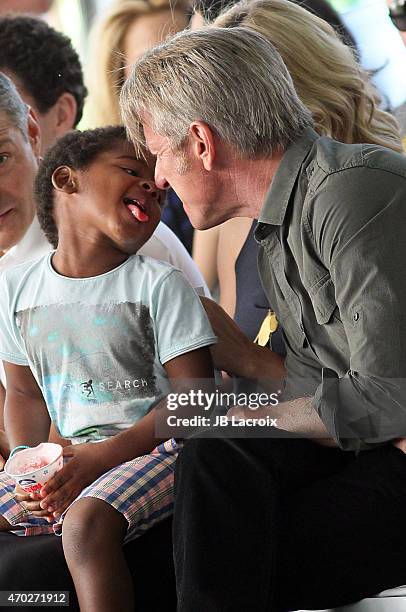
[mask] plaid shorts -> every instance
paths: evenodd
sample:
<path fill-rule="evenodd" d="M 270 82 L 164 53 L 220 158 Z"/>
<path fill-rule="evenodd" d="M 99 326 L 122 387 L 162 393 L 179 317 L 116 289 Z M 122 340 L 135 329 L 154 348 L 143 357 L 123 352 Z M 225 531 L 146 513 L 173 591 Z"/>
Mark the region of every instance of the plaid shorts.
<path fill-rule="evenodd" d="M 171 515 L 173 508 L 173 495 L 174 465 L 180 448 L 175 440 L 171 439 L 159 445 L 150 454 L 135 458 L 108 471 L 83 490 L 73 503 L 82 498 L 91 497 L 103 500 L 125 516 L 128 523 L 128 529 L 124 541 L 126 542 L 136 538 L 158 522 Z M 59 520 L 49 524 L 45 519 L 33 516 L 15 497 L 15 483 L 4 472 L 0 472 L 0 514 L 15 528 L 11 531 L 17 535 L 41 535 L 53 533 L 61 536 L 63 519 L 69 507 Z"/>

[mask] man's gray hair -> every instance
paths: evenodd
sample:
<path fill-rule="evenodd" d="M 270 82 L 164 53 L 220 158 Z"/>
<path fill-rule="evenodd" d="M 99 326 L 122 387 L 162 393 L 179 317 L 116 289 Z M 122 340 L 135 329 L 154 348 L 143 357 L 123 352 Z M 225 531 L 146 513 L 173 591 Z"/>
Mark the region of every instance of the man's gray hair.
<path fill-rule="evenodd" d="M 214 27 L 209 27 L 196 31 L 183 31 L 150 51 L 137 61 L 121 92 L 120 101 L 123 119 L 132 140 L 138 149 L 145 143 L 141 122 L 148 114 L 151 118 L 151 128 L 158 134 L 168 137 L 173 149 L 182 147 L 187 137 L 190 124 L 197 120 L 203 121 L 222 139 L 235 147 L 242 157 L 253 159 L 271 157 L 276 146 L 284 149 L 300 135 L 304 128 L 313 125 L 311 114 L 298 97 L 289 74 L 278 52 L 263 36 L 243 27 L 225 29 Z"/>
<path fill-rule="evenodd" d="M 28 137 L 28 108 L 21 98 L 14 84 L 5 74 L 0 72 L 0 113 L 5 113 L 9 118 L 13 126 L 19 129 L 26 138 Z"/>

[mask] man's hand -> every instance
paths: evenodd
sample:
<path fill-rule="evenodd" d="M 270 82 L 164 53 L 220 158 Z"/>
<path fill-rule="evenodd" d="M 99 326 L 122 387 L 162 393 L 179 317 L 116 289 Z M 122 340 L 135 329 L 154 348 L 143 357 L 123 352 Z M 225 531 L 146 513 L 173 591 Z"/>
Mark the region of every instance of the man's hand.
<path fill-rule="evenodd" d="M 270 378 L 279 379 L 284 377 L 283 359 L 268 349 L 257 345 L 248 338 L 228 314 L 215 302 L 207 298 L 200 297 L 214 331 L 218 338 L 218 343 L 210 347 L 215 367 L 232 375 L 247 378 Z"/>
<path fill-rule="evenodd" d="M 64 447 L 63 452 L 64 457 L 69 459 L 65 466 L 49 480 L 41 491 L 41 495 L 42 499 L 40 503 L 41 508 L 51 515 L 57 518 L 61 515 L 81 492 L 82 490 L 93 482 L 106 471 L 103 460 L 104 453 L 103 448 L 103 443 L 88 443 Z"/>
<path fill-rule="evenodd" d="M 230 374 L 242 376 L 248 376 L 244 367 L 255 346 L 223 309 L 215 302 L 208 298 L 200 297 L 214 331 L 218 339 L 218 343 L 210 347 L 215 367 Z"/>

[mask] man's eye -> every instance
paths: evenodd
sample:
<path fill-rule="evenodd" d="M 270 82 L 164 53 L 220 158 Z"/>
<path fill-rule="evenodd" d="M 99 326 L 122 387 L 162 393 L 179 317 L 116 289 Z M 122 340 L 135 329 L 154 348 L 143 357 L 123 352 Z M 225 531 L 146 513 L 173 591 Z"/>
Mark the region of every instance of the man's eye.
<path fill-rule="evenodd" d="M 0 165 L 4 165 L 7 161 L 9 159 L 9 155 L 5 154 L 0 154 Z"/>

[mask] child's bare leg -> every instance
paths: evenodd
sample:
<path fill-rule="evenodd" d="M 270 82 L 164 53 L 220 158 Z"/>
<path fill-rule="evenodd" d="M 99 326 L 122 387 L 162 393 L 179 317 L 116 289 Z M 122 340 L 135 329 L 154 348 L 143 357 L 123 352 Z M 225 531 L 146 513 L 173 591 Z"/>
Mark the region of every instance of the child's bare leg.
<path fill-rule="evenodd" d="M 4 517 L 0 515 L 0 532 L 9 531 L 13 529 L 16 529 L 16 527 L 13 527 Z"/>
<path fill-rule="evenodd" d="M 68 511 L 63 523 L 62 538 L 65 557 L 75 585 L 81 612 L 118 612 L 134 612 L 134 599 L 131 576 L 123 553 L 122 546 L 128 523 L 121 513 L 117 511 L 105 502 L 94 498 L 83 498 L 76 502 Z"/>

